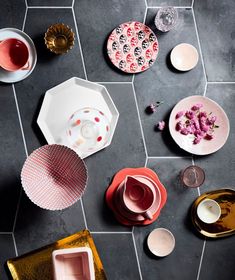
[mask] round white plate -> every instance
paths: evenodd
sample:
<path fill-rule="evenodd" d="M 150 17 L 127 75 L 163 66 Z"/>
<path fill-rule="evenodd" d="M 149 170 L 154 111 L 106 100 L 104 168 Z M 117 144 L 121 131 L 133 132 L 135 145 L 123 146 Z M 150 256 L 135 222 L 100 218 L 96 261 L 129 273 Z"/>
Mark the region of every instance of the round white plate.
<path fill-rule="evenodd" d="M 226 114 L 222 108 L 214 101 L 204 96 L 197 95 L 195 96 L 190 96 L 183 99 L 176 104 L 171 113 L 169 121 L 169 127 L 170 133 L 175 142 L 179 145 L 179 147 L 188 152 L 192 154 L 199 155 L 207 155 L 215 152 L 221 148 L 226 142 L 229 135 L 230 127 L 228 118 Z M 192 106 L 199 103 L 203 104 L 202 111 L 206 111 L 209 115 L 210 112 L 217 117 L 216 125 L 220 126 L 215 129 L 213 136 L 215 138 L 209 141 L 204 139 L 203 138 L 199 144 L 193 144 L 193 139 L 191 138 L 191 134 L 186 135 L 182 135 L 181 133 L 176 130 L 176 123 L 180 120 L 176 118 L 176 114 L 181 111 L 190 110 Z"/>
<path fill-rule="evenodd" d="M 4 69 L 0 67 L 0 82 L 9 83 L 14 83 L 22 80 L 26 78 L 31 74 L 35 67 L 37 60 L 37 54 L 35 46 L 31 38 L 25 33 L 18 29 L 14 28 L 3 28 L 5 29 L 0 29 L 0 41 L 1 41 L 8 38 L 16 38 L 20 40 L 25 43 L 29 50 L 29 61 L 30 69 L 26 70 L 20 70 L 12 72 L 4 70 Z"/>
<path fill-rule="evenodd" d="M 170 57 L 172 65 L 178 70 L 181 71 L 188 71 L 192 69 L 197 65 L 198 61 L 199 58 L 197 49 L 193 46 L 189 44 L 185 43 L 181 43 L 172 49 Z"/>

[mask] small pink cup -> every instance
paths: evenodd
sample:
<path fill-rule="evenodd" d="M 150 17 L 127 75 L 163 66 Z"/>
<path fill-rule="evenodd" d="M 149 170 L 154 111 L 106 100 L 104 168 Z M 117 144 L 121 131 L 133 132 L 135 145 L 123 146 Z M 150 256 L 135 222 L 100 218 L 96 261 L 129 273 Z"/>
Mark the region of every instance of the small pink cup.
<path fill-rule="evenodd" d="M 29 51 L 25 43 L 18 39 L 14 38 L 9 38 L 2 41 L 0 41 L 0 66 L 6 70 L 11 72 L 19 70 L 27 70 L 30 68 L 29 63 Z"/>
<path fill-rule="evenodd" d="M 150 210 L 155 203 L 159 204 L 160 206 L 161 196 L 160 191 L 156 188 L 155 184 L 150 181 L 150 180 L 143 177 L 138 179 L 133 176 L 127 176 L 123 183 L 122 192 L 122 200 L 125 208 L 132 213 L 137 214 L 141 214 L 147 218 L 147 219 L 152 220 L 153 216 Z"/>

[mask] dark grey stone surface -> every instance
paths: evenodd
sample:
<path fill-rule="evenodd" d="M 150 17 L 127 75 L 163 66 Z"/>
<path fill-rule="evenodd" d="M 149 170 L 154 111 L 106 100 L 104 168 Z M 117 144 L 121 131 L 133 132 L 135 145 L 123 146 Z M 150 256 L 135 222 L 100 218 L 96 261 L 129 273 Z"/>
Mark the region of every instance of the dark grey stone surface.
<path fill-rule="evenodd" d="M 83 198 L 86 216 L 89 229 L 93 231 L 127 231 L 132 229 L 130 228 L 126 228 L 122 226 L 114 219 L 113 215 L 106 205 L 104 198 L 105 191 L 110 184 L 115 173 L 121 169 L 127 167 L 135 167 L 144 166 L 145 162 L 145 154 L 135 102 L 131 84 L 120 85 L 122 84 L 112 85 L 105 84 L 118 110 L 120 115 L 118 123 L 112 142 L 110 146 L 86 159 L 85 159 L 88 169 L 89 178 L 88 183 L 88 189 Z"/>
<path fill-rule="evenodd" d="M 183 42 L 192 44 L 199 50 L 192 9 L 179 8 L 179 20 L 176 28 L 165 34 L 158 32 L 154 26 L 153 21 L 157 9 L 149 7 L 145 23 L 152 28 L 158 37 L 160 50 L 157 60 L 151 69 L 135 76 L 134 86 L 149 157 L 159 157 L 148 159 L 148 167 L 156 171 L 168 191 L 168 200 L 159 217 L 153 224 L 145 227 L 134 227 L 134 234 L 143 280 L 187 280 L 191 279 L 204 280 L 229 280 L 234 278 L 234 237 L 213 241 L 207 240 L 199 278 L 197 278 L 204 239 L 197 234 L 191 224 L 189 212 L 191 204 L 198 196 L 198 190 L 184 188 L 179 181 L 180 170 L 192 164 L 190 155 L 179 149 L 170 136 L 167 128 L 163 133 L 154 131 L 154 125 L 161 120 L 167 121 L 171 110 L 176 103 L 186 96 L 203 94 L 206 83 L 201 60 L 193 71 L 181 73 L 173 69 L 169 61 L 170 50 L 176 45 Z M 82 199 L 88 227 L 91 231 L 106 272 L 109 279 L 140 279 L 132 233 L 132 228 L 120 225 L 106 205 L 104 198 L 106 190 L 116 172 L 124 167 L 139 167 L 144 165 L 146 159 L 132 83 L 121 83 L 132 81 L 132 75 L 123 74 L 111 65 L 105 53 L 107 37 L 118 24 L 131 20 L 143 21 L 146 6 L 144 0 L 103 0 L 99 1 L 75 0 L 75 13 L 88 79 L 94 81 L 111 83 L 105 84 L 120 113 L 119 122 L 110 146 L 86 159 L 89 174 L 88 187 Z M 80 50 L 77 39 L 74 47 L 68 54 L 60 56 L 54 55 L 46 49 L 43 38 L 45 32 L 50 25 L 59 22 L 69 24 L 75 32 L 75 25 L 71 8 L 29 8 L 25 24 L 25 32 L 31 36 L 35 43 L 38 55 L 38 63 L 32 75 L 15 85 L 26 141 L 29 153 L 46 142 L 36 123 L 45 91 L 74 76 L 85 78 Z M 3 263 L 9 258 L 15 256 L 12 234 L 2 234 L 12 230 L 20 188 L 20 171 L 25 158 L 25 153 L 17 113 L 12 86 L 0 84 L 0 177 L 0 279 L 8 279 Z M 234 70 L 234 17 L 235 9 L 233 1 L 195 0 L 194 7 L 206 70 L 209 81 L 235 81 Z M 64 211 L 48 211 L 35 206 L 22 191 L 22 196 L 15 231 L 16 246 L 20 255 L 86 228 L 80 201 Z M 206 180 L 200 190 L 202 192 L 227 187 L 235 188 L 233 183 L 235 162 L 234 135 L 235 131 L 233 114 L 235 101 L 235 84 L 208 84 L 206 96 L 216 101 L 224 108 L 230 120 L 230 135 L 224 147 L 214 154 L 203 157 L 194 157 L 196 163 L 206 171 Z M 172 231 L 176 239 L 176 247 L 172 254 L 165 258 L 154 258 L 146 247 L 146 239 L 151 230 L 157 227 L 166 227 Z M 25 11 L 25 0 L 14 1 L 3 2 L 0 11 L 0 28 L 7 27 L 22 28 Z M 164 5 L 191 6 L 191 0 L 147 0 L 148 5 L 160 6 Z M 72 0 L 46 1 L 28 0 L 28 5 L 68 6 L 72 5 Z M 150 103 L 163 100 L 164 102 L 155 114 L 149 115 L 144 111 Z"/>
<path fill-rule="evenodd" d="M 48 27 L 55 23 L 62 22 L 70 26 L 75 32 L 75 27 L 71 9 L 29 9 L 28 12 L 25 28 L 25 32 L 29 34 L 34 41 L 38 54 L 38 61 L 36 67 L 31 75 L 25 80 L 16 84 L 16 91 L 24 129 L 28 149 L 29 153 L 41 145 L 46 144 L 46 142 L 36 122 L 45 92 L 56 85 L 74 76 L 84 78 L 84 73 L 82 65 L 80 53 L 76 35 L 76 43 L 73 49 L 66 54 L 62 55 L 57 55 L 50 52 L 46 47 L 44 43 L 44 35 Z"/>
<path fill-rule="evenodd" d="M 36 0 L 27 0 L 28 6 L 72 6 L 72 4 L 73 0 L 42 0 L 44 1 Z"/>
<path fill-rule="evenodd" d="M 235 1 L 222 1 L 206 0 L 204 1 L 195 1 L 194 8 L 202 49 L 204 59 L 208 78 L 209 81 L 235 81 L 235 20 L 234 22 L 235 14 Z"/>
<path fill-rule="evenodd" d="M 192 5 L 192 0 L 147 0 L 147 3 L 149 7 L 154 6 L 187 6 L 187 7 Z"/>
<path fill-rule="evenodd" d="M 235 134 L 234 111 L 235 97 L 234 93 L 235 91 L 235 84 L 209 84 L 207 89 L 206 96 L 217 102 L 225 111 L 230 121 L 230 132 L 229 137 L 226 143 L 220 150 L 213 154 L 209 155 L 205 157 L 195 157 L 195 163 L 200 166 L 205 170 L 206 175 L 205 184 L 201 187 L 201 191 L 215 190 L 226 187 L 233 187 L 235 190 L 235 172 L 234 174 L 235 166 L 235 148 L 234 144 Z"/>
<path fill-rule="evenodd" d="M 106 46 L 108 37 L 112 30 L 120 24 L 132 20 L 134 20 L 142 22 L 143 20 L 145 9 L 145 4 L 143 0 L 133 0 L 129 1 L 123 0 L 100 0 L 92 3 L 89 6 L 87 0 L 75 1 L 75 6 L 74 6 L 83 53 L 88 77 L 89 80 L 98 82 L 105 81 L 131 81 L 133 75 L 129 74 L 125 74 L 115 67 L 112 64 L 107 56 Z"/>
<path fill-rule="evenodd" d="M 216 240 L 207 240 L 206 245 L 201 271 L 200 275 L 200 279 L 203 280 L 213 279 L 214 280 L 228 280 L 233 279 L 235 274 L 234 259 L 235 257 L 234 248 L 235 236 L 227 238 Z"/>
<path fill-rule="evenodd" d="M 1 1 L 0 16 L 0 28 L 7 28 L 11 27 L 21 29 L 23 24 L 23 20 L 25 15 L 26 8 L 25 1 L 23 0 L 16 0 L 18 1 L 12 0 L 8 0 L 10 1 Z"/>
<path fill-rule="evenodd" d="M 12 234 L 1 234 L 0 237 L 0 246 L 1 250 L 0 257 L 0 270 L 1 280 L 5 280 L 10 279 L 9 274 L 9 272 L 6 265 L 6 260 L 15 256 L 15 252 L 14 245 L 13 241 Z"/>
<path fill-rule="evenodd" d="M 72 206 L 67 209 L 60 211 L 50 211 L 42 209 L 37 206 L 31 202 L 27 196 L 23 193 L 21 200 L 20 208 L 17 220 L 15 232 L 15 237 L 17 245 L 18 253 L 20 255 L 28 252 L 56 241 L 60 239 L 84 229 L 85 228 L 80 201 L 79 201 Z"/>
<path fill-rule="evenodd" d="M 147 25 L 151 27 L 156 33 L 159 43 L 159 55 L 154 65 L 147 71 L 135 76 L 135 87 L 146 143 L 149 156 L 172 156 L 185 154 L 185 152 L 176 145 L 169 134 L 168 128 L 162 133 L 155 130 L 155 126 L 159 121 L 164 120 L 167 124 L 172 107 L 183 98 L 192 95 L 199 95 L 203 94 L 205 86 L 205 78 L 203 74 L 202 64 L 200 59 L 198 64 L 193 70 L 186 72 L 180 72 L 175 70 L 171 65 L 169 59 L 170 51 L 178 44 L 184 42 L 192 44 L 198 49 L 197 41 L 193 18 L 191 9 L 178 9 L 179 13 L 179 17 L 178 26 L 173 30 L 165 34 L 157 31 L 153 22 L 157 9 L 148 9 L 148 12 L 146 20 Z M 159 107 L 156 113 L 150 115 L 145 112 L 147 106 L 157 101 L 164 101 L 164 104 Z"/>
<path fill-rule="evenodd" d="M 108 279 L 117 280 L 121 279 L 124 280 L 140 280 L 135 254 L 134 247 L 132 239 L 132 234 L 93 234 L 94 241 L 99 252 L 100 252 L 100 256 L 106 269 L 107 277 Z"/>
<path fill-rule="evenodd" d="M 1 106 L 0 115 L 0 137 L 1 141 L 0 150 L 0 210 L 0 231 L 12 231 L 13 224 L 15 216 L 16 208 L 19 196 L 19 192 L 21 187 L 19 176 L 23 162 L 24 162 L 25 156 L 24 148 L 15 103 L 14 97 L 13 90 L 11 85 L 6 85 L 0 84 L 0 102 Z"/>
<path fill-rule="evenodd" d="M 196 198 L 198 194 L 196 189 L 188 189 L 181 185 L 179 178 L 180 171 L 189 165 L 191 165 L 191 159 L 150 159 L 147 166 L 156 172 L 167 191 L 168 197 L 167 202 L 156 222 L 146 227 L 135 227 L 134 232 L 143 279 L 153 280 L 158 279 L 162 280 L 169 279 L 181 280 L 196 279 L 200 260 L 203 243 L 203 239 L 200 239 L 195 233 L 190 220 L 190 207 L 192 203 Z M 163 227 L 168 229 L 174 234 L 176 243 L 175 249 L 172 254 L 164 258 L 157 258 L 149 252 L 146 242 L 148 235 L 153 229 Z"/>

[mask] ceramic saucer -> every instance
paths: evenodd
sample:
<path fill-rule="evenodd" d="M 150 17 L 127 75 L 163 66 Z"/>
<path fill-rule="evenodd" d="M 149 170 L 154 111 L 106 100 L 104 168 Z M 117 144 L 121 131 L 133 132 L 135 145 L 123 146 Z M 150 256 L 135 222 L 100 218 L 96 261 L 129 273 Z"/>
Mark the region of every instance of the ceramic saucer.
<path fill-rule="evenodd" d="M 37 60 L 37 55 L 35 46 L 31 38 L 25 33 L 20 30 L 13 28 L 3 28 L 5 29 L 0 29 L 0 41 L 1 41 L 8 38 L 16 38 L 20 40 L 25 43 L 29 50 L 29 61 L 30 69 L 26 70 L 20 70 L 12 72 L 4 70 L 4 69 L 0 67 L 0 82 L 9 83 L 14 83 L 22 80 L 28 77 L 33 71 L 35 67 Z"/>
<path fill-rule="evenodd" d="M 147 225 L 152 223 L 157 219 L 159 215 L 161 210 L 165 204 L 167 199 L 167 194 L 166 190 L 160 181 L 156 173 L 150 169 L 146 168 L 142 167 L 144 168 L 127 168 L 123 169 L 116 173 L 111 184 L 107 189 L 105 198 L 107 203 L 109 207 L 113 212 L 116 218 L 120 223 L 128 226 L 139 225 Z M 116 199 L 115 194 L 117 189 L 121 183 L 126 177 L 127 175 L 136 176 L 143 176 L 148 177 L 156 183 L 160 190 L 161 194 L 161 201 L 160 206 L 157 211 L 157 212 L 153 214 L 153 219 L 151 220 L 146 219 L 141 221 L 134 221 L 129 219 L 119 212 L 116 206 L 115 199 Z"/>

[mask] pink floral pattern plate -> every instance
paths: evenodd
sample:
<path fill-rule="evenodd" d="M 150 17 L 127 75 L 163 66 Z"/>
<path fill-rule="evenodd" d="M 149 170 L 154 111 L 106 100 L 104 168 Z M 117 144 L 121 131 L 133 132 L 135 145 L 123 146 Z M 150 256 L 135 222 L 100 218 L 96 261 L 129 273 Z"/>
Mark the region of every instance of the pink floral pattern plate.
<path fill-rule="evenodd" d="M 136 73 L 141 72 L 146 70 L 153 65 L 157 57 L 159 49 L 157 38 L 153 31 L 147 26 L 142 23 L 134 21 L 130 21 L 132 22 L 127 22 L 120 25 L 113 30 L 108 39 L 107 45 L 107 49 L 108 55 L 112 63 L 118 68 L 123 71 L 127 73 Z"/>
<path fill-rule="evenodd" d="M 199 155 L 207 155 L 215 152 L 221 149 L 226 142 L 229 135 L 230 126 L 228 117 L 222 108 L 214 101 L 206 97 L 198 95 L 199 96 L 191 96 L 183 99 L 175 105 L 171 113 L 169 121 L 169 129 L 172 137 L 179 146 L 184 150 L 192 154 Z M 191 134 L 183 135 L 177 131 L 176 127 L 178 120 L 176 116 L 180 111 L 186 111 L 191 109 L 195 104 L 201 104 L 203 105 L 202 109 L 209 114 L 215 115 L 217 117 L 216 124 L 219 127 L 214 130 L 213 139 L 209 140 L 203 139 L 197 144 L 193 143 L 194 138 Z"/>

